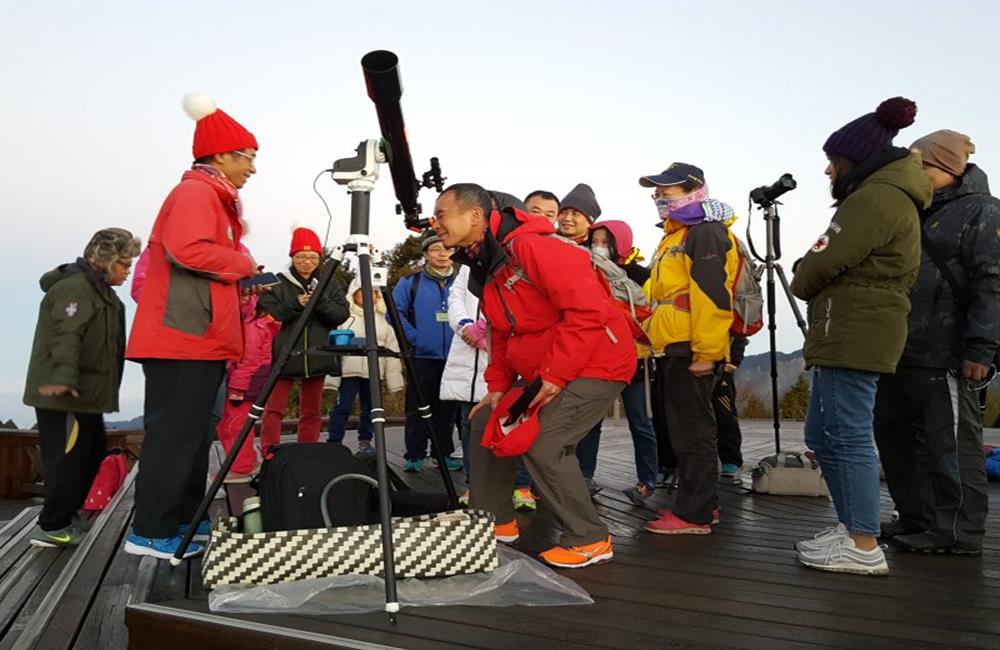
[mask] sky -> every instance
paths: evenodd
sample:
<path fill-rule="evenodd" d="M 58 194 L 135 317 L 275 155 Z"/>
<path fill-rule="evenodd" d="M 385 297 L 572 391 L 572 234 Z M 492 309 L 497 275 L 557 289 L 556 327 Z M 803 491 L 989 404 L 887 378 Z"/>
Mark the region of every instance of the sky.
<path fill-rule="evenodd" d="M 901 147 L 940 127 L 969 133 L 979 150 L 972 159 L 987 171 L 1000 170 L 1000 131 L 994 123 L 1000 97 L 994 41 L 1000 5 L 990 2 L 676 2 L 394 2 L 359 6 L 337 2 L 92 2 L 0 0 L 0 77 L 5 87 L 0 106 L 0 269 L 5 289 L 5 316 L 0 325 L 0 417 L 29 427 L 35 418 L 20 400 L 41 293 L 36 280 L 45 270 L 76 258 L 94 231 L 107 226 L 126 227 L 145 240 L 163 199 L 189 164 L 194 123 L 180 110 L 183 94 L 204 92 L 255 134 L 260 144 L 256 174 L 242 192 L 250 233 L 246 241 L 257 259 L 275 271 L 286 265 L 291 228 L 302 224 L 324 234 L 329 218 L 312 189 L 313 178 L 337 159 L 351 156 L 359 141 L 380 136 L 374 109 L 366 94 L 359 59 L 370 50 L 387 49 L 398 54 L 404 91 L 402 104 L 417 174 L 437 155 L 449 182 L 470 181 L 521 196 L 540 187 L 564 196 L 578 181 L 592 185 L 606 217 L 629 222 L 640 247 L 649 255 L 659 239 L 653 202 L 636 180 L 680 160 L 703 167 L 711 195 L 734 206 L 741 217 L 733 228 L 745 235 L 748 191 L 790 171 L 800 183 L 781 208 L 783 263 L 788 267 L 824 231 L 832 213 L 821 146 L 831 132 L 895 95 L 908 96 L 920 106 L 916 123 L 895 139 Z M 386 168 L 372 199 L 372 236 L 376 245 L 387 249 L 405 237 Z M 331 244 L 348 237 L 349 198 L 327 175 L 317 185 L 332 209 Z M 141 368 L 129 362 L 122 388 L 122 412 L 111 420 L 141 414 L 143 389 Z M 778 297 L 778 348 L 788 352 L 802 345 L 785 298 Z M 750 353 L 767 351 L 766 331 L 752 338 Z M 758 211 L 751 222 L 756 242 L 764 239 Z M 425 189 L 420 201 L 429 210 L 435 194 Z M 122 287 L 130 322 L 134 305 Z"/>

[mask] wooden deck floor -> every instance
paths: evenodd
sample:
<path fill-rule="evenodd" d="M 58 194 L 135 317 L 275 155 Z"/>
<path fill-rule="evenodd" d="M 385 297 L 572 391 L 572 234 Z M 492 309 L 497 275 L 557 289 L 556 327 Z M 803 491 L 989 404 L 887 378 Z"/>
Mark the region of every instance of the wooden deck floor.
<path fill-rule="evenodd" d="M 1000 486 L 990 486 L 994 503 L 984 557 L 919 556 L 890 551 L 891 576 L 879 579 L 819 573 L 798 566 L 791 544 L 834 522 L 827 499 L 756 496 L 740 486 L 721 486 L 722 523 L 711 536 L 670 538 L 640 532 L 644 520 L 653 517 L 651 510 L 633 507 L 620 492 L 634 480 L 631 442 L 623 426 L 607 426 L 596 481 L 605 488 L 595 500 L 615 536 L 615 559 L 607 564 L 565 573 L 591 592 L 596 604 L 582 607 L 506 608 L 438 607 L 403 609 L 395 626 L 382 614 L 316 617 L 280 615 L 211 615 L 197 560 L 172 570 L 166 562 L 141 561 L 115 551 L 132 508 L 129 493 L 105 528 L 108 540 L 97 544 L 90 578 L 73 580 L 42 632 L 31 644 L 15 646 L 20 632 L 33 626 L 61 567 L 72 561 L 72 553 L 39 552 L 27 563 L 26 539 L 15 537 L 16 524 L 0 532 L 0 551 L 16 548 L 21 554 L 0 552 L 0 648 L 110 648 L 176 648 L 409 648 L 418 649 L 465 648 L 799 648 L 828 646 L 862 648 L 1000 648 L 1000 518 L 996 517 Z M 755 461 L 773 449 L 768 423 L 746 423 L 744 451 L 748 461 Z M 522 517 L 526 549 L 543 548 L 554 532 L 551 522 L 539 514 Z M 404 477 L 420 490 L 440 487 L 435 470 Z M 402 465 L 400 431 L 391 431 L 390 463 Z M 789 424 L 785 449 L 801 447 L 801 425 Z M 658 494 L 649 508 L 670 505 L 667 495 Z M 243 496 L 233 490 L 231 502 Z"/>

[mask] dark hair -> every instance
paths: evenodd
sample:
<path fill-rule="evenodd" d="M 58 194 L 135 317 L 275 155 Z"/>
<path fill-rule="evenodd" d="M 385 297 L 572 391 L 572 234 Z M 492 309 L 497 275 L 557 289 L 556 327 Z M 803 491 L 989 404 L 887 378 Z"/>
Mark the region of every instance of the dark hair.
<path fill-rule="evenodd" d="M 535 190 L 527 195 L 524 200 L 525 204 L 531 199 L 535 197 L 545 200 L 554 201 L 559 208 L 560 204 L 560 200 L 554 193 L 544 190 Z"/>
<path fill-rule="evenodd" d="M 194 164 L 200 164 L 204 165 L 211 164 L 214 160 L 214 154 L 211 155 L 203 156 L 194 160 Z"/>
<path fill-rule="evenodd" d="M 615 235 L 610 229 L 605 226 L 603 226 L 598 222 L 588 232 L 586 243 L 588 248 L 592 248 L 593 241 L 593 237 L 596 231 L 602 229 L 607 233 L 608 241 L 608 247 L 611 260 L 617 262 L 619 257 Z"/>
<path fill-rule="evenodd" d="M 838 206 L 853 192 L 855 183 L 853 177 L 856 165 L 851 161 L 841 156 L 835 155 L 829 155 L 828 158 L 835 171 L 834 178 L 831 188 L 831 194 L 835 201 L 834 205 Z"/>
<path fill-rule="evenodd" d="M 445 188 L 442 195 L 450 192 L 454 194 L 456 202 L 463 208 L 471 208 L 478 207 L 482 210 L 484 215 L 488 217 L 493 210 L 493 197 L 488 191 L 478 184 L 470 183 L 456 183 Z"/>

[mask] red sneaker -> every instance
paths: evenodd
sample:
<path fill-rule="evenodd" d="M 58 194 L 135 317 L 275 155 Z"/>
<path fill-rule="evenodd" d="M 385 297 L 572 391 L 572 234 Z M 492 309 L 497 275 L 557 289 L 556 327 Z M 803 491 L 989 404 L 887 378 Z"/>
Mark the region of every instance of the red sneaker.
<path fill-rule="evenodd" d="M 712 518 L 711 525 L 718 525 L 720 522 L 720 508 L 715 508 L 712 513 Z M 665 508 L 663 509 L 658 509 L 656 512 L 657 515 L 662 518 L 671 513 L 670 509 Z"/>
<path fill-rule="evenodd" d="M 656 520 L 648 522 L 644 527 L 646 531 L 658 534 L 675 535 L 689 534 L 696 535 L 704 535 L 711 534 L 712 530 L 711 525 L 707 524 L 698 524 L 688 522 L 678 517 L 669 511 L 667 514 Z"/>

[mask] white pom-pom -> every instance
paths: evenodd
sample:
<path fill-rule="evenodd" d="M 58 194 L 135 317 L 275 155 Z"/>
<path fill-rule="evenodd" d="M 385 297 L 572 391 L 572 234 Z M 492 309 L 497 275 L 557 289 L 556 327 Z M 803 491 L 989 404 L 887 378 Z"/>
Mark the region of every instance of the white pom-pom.
<path fill-rule="evenodd" d="M 217 108 L 215 101 L 210 97 L 206 95 L 194 94 L 188 94 L 183 99 L 183 109 L 193 120 L 197 121 L 215 112 Z"/>

